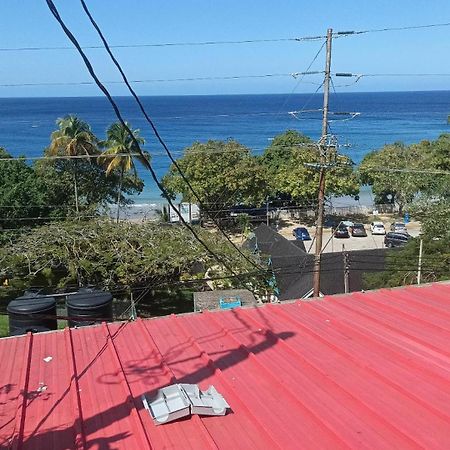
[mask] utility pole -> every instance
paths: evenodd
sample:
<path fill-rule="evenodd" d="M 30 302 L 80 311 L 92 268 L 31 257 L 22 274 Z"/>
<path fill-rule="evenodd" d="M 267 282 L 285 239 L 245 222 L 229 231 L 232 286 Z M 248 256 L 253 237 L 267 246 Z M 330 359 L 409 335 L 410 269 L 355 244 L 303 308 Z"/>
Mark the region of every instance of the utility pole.
<path fill-rule="evenodd" d="M 269 197 L 267 197 L 266 200 L 266 225 L 269 226 Z"/>
<path fill-rule="evenodd" d="M 324 208 L 325 184 L 325 177 L 328 147 L 328 118 L 329 96 L 331 61 L 332 29 L 327 29 L 326 52 L 326 59 L 324 85 L 323 111 L 322 128 L 322 136 L 320 144 L 320 163 L 319 182 L 318 205 L 317 223 L 316 232 L 316 243 L 314 267 L 313 280 L 313 287 L 314 297 L 318 297 L 320 292 L 320 277 L 321 257 L 323 230 Z"/>
<path fill-rule="evenodd" d="M 345 250 L 345 247 L 343 243 L 342 247 L 344 262 L 344 291 L 345 293 L 349 293 L 349 267 L 348 254 Z"/>
<path fill-rule="evenodd" d="M 421 283 L 422 260 L 423 248 L 423 239 L 420 239 L 419 250 L 418 266 L 417 279 L 417 284 L 420 285 Z"/>

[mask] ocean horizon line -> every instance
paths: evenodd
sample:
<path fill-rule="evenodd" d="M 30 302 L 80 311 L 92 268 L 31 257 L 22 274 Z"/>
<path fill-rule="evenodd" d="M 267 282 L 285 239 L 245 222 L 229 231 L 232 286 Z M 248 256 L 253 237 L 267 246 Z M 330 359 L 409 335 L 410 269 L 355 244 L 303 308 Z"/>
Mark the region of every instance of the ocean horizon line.
<path fill-rule="evenodd" d="M 140 94 L 139 98 L 163 98 L 186 97 L 196 98 L 203 97 L 219 97 L 217 98 L 245 96 L 247 97 L 256 96 L 288 96 L 309 95 L 313 92 L 300 92 L 294 93 L 286 92 L 284 93 L 243 93 L 221 94 L 166 94 L 162 95 L 154 94 Z M 330 92 L 330 96 L 339 95 L 356 95 L 360 94 L 364 95 L 371 94 L 396 94 L 429 93 L 450 92 L 450 89 L 430 89 L 428 90 L 391 90 L 363 91 L 341 92 Z M 26 100 L 53 99 L 76 99 L 80 98 L 87 99 L 91 98 L 94 99 L 102 98 L 106 100 L 105 96 L 101 94 L 97 95 L 60 96 L 10 96 L 0 97 L 1 100 L 7 100 L 22 99 Z M 114 98 L 134 98 L 130 95 L 113 95 Z"/>

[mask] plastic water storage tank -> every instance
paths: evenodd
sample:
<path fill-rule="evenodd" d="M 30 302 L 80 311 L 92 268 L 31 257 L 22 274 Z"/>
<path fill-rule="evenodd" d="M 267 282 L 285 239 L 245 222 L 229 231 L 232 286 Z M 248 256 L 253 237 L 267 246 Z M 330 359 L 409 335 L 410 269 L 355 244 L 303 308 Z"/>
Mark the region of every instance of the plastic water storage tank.
<path fill-rule="evenodd" d="M 9 303 L 7 307 L 9 322 L 10 336 L 25 334 L 30 331 L 34 333 L 53 330 L 57 330 L 56 307 L 56 298 L 43 296 L 33 293 L 16 298 Z"/>
<path fill-rule="evenodd" d="M 66 304 L 68 316 L 72 318 L 69 321 L 69 327 L 75 327 L 86 326 L 95 324 L 101 321 L 113 321 L 112 301 L 113 299 L 111 293 L 97 290 L 82 289 L 75 294 L 67 296 Z"/>

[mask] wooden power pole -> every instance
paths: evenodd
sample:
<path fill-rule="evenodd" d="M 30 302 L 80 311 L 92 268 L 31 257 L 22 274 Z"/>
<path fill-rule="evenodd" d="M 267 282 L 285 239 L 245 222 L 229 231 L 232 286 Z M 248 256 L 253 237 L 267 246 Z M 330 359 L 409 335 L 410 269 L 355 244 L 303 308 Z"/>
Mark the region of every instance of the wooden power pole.
<path fill-rule="evenodd" d="M 313 281 L 313 292 L 315 297 L 318 297 L 320 293 L 320 273 L 323 229 L 324 213 L 325 179 L 328 147 L 328 117 L 329 97 L 331 62 L 332 32 L 331 28 L 327 30 L 326 51 L 326 56 L 323 105 L 322 136 L 320 143 L 320 163 L 319 182 L 318 205 L 317 221 L 316 242 Z"/>
<path fill-rule="evenodd" d="M 349 263 L 348 254 L 345 250 L 345 247 L 343 243 L 342 248 L 344 263 L 344 293 L 349 293 Z"/>
<path fill-rule="evenodd" d="M 419 250 L 418 266 L 417 277 L 417 283 L 418 285 L 421 284 L 422 263 L 423 247 L 423 239 L 420 239 Z"/>

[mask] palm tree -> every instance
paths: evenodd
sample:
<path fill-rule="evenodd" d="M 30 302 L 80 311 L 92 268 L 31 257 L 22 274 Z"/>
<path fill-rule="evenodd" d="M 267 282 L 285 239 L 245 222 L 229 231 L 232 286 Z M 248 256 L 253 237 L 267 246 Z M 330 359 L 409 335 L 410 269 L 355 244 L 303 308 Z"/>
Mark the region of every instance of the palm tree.
<path fill-rule="evenodd" d="M 57 156 L 62 155 L 69 156 L 80 156 L 84 155 L 87 157 L 97 153 L 97 139 L 91 130 L 90 126 L 84 121 L 79 119 L 73 115 L 69 115 L 62 118 L 58 118 L 56 122 L 58 129 L 51 134 L 51 142 L 47 153 L 52 156 Z M 79 212 L 78 184 L 77 179 L 77 159 L 70 160 L 73 172 L 74 184 L 75 204 L 77 215 Z"/>
<path fill-rule="evenodd" d="M 120 202 L 121 198 L 124 174 L 129 171 L 133 171 L 135 179 L 137 178 L 137 173 L 134 161 L 134 156 L 143 163 L 145 159 L 148 161 L 148 157 L 139 155 L 139 149 L 137 144 L 144 144 L 144 139 L 139 136 L 139 130 L 132 130 L 131 125 L 126 122 L 126 126 L 132 131 L 134 138 L 133 140 L 126 128 L 120 123 L 115 123 L 110 126 L 107 131 L 107 137 L 106 141 L 101 143 L 106 148 L 98 158 L 98 162 L 106 165 L 106 175 L 119 171 L 119 183 L 117 197 L 117 210 L 116 221 L 119 222 L 120 216 Z"/>

